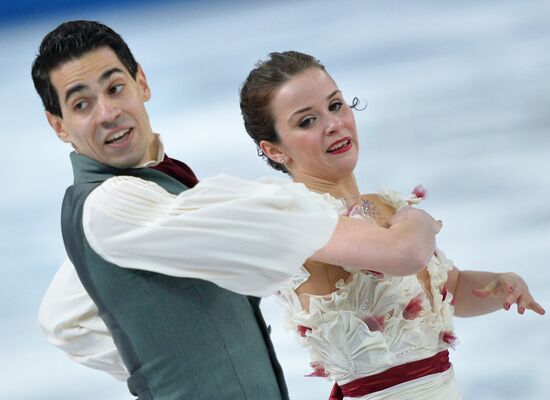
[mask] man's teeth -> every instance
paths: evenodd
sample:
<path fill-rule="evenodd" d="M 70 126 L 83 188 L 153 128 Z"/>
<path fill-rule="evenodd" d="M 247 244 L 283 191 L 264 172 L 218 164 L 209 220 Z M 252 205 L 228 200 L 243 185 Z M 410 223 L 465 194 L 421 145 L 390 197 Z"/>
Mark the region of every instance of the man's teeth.
<path fill-rule="evenodd" d="M 337 145 L 333 146 L 328 149 L 329 152 L 332 152 L 337 150 L 349 144 L 349 140 L 345 140 L 347 141 L 342 142 Z"/>
<path fill-rule="evenodd" d="M 131 128 L 128 129 L 115 134 L 114 134 L 112 138 L 105 142 L 109 144 L 115 142 L 119 140 L 125 136 L 130 132 Z"/>

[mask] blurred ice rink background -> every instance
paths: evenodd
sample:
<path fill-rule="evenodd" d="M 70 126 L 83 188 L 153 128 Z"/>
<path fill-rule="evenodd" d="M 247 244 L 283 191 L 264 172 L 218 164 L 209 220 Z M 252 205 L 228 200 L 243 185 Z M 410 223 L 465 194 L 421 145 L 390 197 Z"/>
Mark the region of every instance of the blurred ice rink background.
<path fill-rule="evenodd" d="M 423 207 L 445 222 L 438 244 L 459 267 L 521 272 L 541 304 L 550 310 L 550 178 L 550 1 L 508 1 L 482 0 L 459 2 L 335 1 L 217 1 L 115 2 L 108 7 L 102 2 L 35 1 L 2 3 L 0 22 L 0 108 L 2 127 L 2 194 L 0 198 L 0 355 L 0 398 L 12 400 L 129 399 L 126 385 L 101 372 L 78 366 L 44 341 L 36 321 L 38 304 L 64 254 L 59 226 L 59 210 L 64 189 L 72 180 L 68 155 L 70 149 L 56 138 L 47 123 L 30 77 L 30 67 L 42 36 L 66 19 L 95 19 L 110 25 L 124 37 L 146 73 L 154 96 L 147 106 L 154 130 L 162 134 L 168 154 L 188 162 L 201 178 L 225 172 L 247 178 L 275 175 L 256 155 L 255 148 L 242 126 L 238 104 L 238 88 L 254 63 L 269 52 L 293 49 L 313 54 L 324 63 L 350 102 L 354 96 L 368 99 L 368 109 L 355 113 L 362 144 L 357 176 L 364 192 L 390 188 L 406 193 L 420 182 L 431 191 Z M 550 394 L 550 318 L 502 311 L 479 319 L 456 319 L 456 331 L 461 343 L 451 355 L 465 399 L 504 400 L 543 400 Z M 295 343 L 294 333 L 284 331 L 282 312 L 271 298 L 262 303 L 293 400 L 327 399 L 331 384 L 320 378 L 304 378 L 310 371 L 307 353 Z"/>

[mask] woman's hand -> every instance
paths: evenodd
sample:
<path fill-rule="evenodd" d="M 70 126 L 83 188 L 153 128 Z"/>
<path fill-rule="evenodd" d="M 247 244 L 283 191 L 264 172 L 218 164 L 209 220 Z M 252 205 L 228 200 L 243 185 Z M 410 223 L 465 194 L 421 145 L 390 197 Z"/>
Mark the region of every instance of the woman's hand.
<path fill-rule="evenodd" d="M 433 229 L 434 234 L 438 234 L 441 229 L 442 225 L 442 220 L 435 220 L 431 215 L 424 211 L 416 208 L 410 207 L 403 207 L 387 220 L 388 225 L 391 226 L 408 219 L 422 222 L 430 225 Z"/>
<path fill-rule="evenodd" d="M 408 207 L 405 207 L 389 219 L 389 228 L 381 227 L 376 224 L 359 219 L 341 216 L 330 240 L 325 246 L 314 253 L 309 259 L 327 264 L 365 270 L 371 270 L 394 276 L 404 276 L 414 274 L 423 269 L 434 254 L 435 248 L 435 234 L 441 229 L 441 222 L 435 220 L 426 212 Z"/>
<path fill-rule="evenodd" d="M 517 304 L 517 310 L 519 314 L 523 314 L 527 308 L 541 315 L 545 315 L 545 310 L 536 302 L 530 293 L 527 285 L 521 277 L 515 273 L 504 273 L 481 289 L 473 289 L 472 294 L 480 298 L 486 298 L 491 297 L 503 300 L 502 306 L 505 310 L 509 310 L 512 304 Z"/>

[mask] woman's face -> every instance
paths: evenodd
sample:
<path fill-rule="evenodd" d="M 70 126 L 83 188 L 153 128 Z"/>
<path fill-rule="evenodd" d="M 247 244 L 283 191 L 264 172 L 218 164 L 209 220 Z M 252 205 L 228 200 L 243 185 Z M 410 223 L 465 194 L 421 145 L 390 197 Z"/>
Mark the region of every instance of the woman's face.
<path fill-rule="evenodd" d="M 331 181 L 342 178 L 352 173 L 358 158 L 358 145 L 355 121 L 352 109 L 347 104 L 332 78 L 320 68 L 310 68 L 290 79 L 275 91 L 271 104 L 271 110 L 280 142 L 276 145 L 285 159 L 285 165 L 295 180 L 323 179 Z"/>

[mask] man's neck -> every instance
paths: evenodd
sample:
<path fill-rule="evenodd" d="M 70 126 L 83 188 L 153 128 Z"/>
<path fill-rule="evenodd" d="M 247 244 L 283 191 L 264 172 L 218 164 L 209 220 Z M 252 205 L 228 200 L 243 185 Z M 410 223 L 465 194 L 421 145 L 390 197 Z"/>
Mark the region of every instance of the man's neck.
<path fill-rule="evenodd" d="M 140 168 L 145 167 L 151 167 L 159 164 L 163 160 L 164 156 L 164 147 L 161 140 L 159 134 L 154 134 L 153 138 L 148 150 L 147 156 L 147 160 L 143 162 L 140 165 L 136 166 Z"/>

